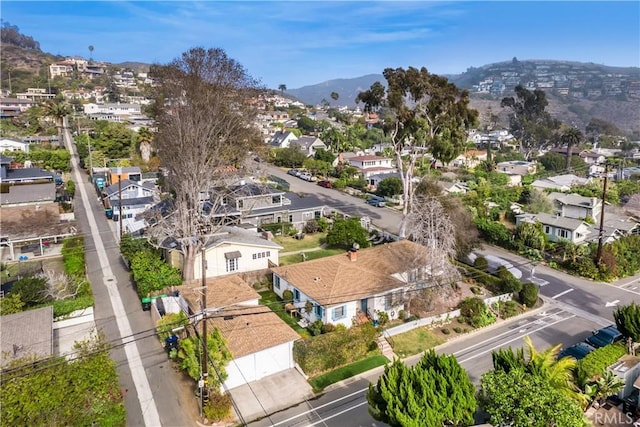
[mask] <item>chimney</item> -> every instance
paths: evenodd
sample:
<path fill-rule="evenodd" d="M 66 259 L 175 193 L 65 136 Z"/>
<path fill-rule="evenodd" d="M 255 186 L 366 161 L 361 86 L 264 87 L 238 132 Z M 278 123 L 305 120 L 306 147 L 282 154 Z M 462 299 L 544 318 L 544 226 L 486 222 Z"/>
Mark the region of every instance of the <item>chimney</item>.
<path fill-rule="evenodd" d="M 354 262 L 357 260 L 357 251 L 351 250 L 348 252 L 348 256 L 351 261 Z"/>

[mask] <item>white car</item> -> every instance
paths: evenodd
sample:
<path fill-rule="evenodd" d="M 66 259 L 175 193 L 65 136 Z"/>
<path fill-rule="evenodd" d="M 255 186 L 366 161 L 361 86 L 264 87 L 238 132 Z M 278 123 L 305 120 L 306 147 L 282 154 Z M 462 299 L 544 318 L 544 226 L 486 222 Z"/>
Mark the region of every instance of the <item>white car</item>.
<path fill-rule="evenodd" d="M 309 173 L 307 172 L 303 173 L 298 177 L 306 181 L 313 182 L 317 181 L 317 178 Z"/>

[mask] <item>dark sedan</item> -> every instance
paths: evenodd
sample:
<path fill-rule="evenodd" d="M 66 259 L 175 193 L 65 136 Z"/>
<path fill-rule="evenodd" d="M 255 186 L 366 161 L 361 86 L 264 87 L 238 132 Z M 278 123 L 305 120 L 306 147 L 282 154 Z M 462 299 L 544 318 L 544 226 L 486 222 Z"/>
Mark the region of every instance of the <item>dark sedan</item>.
<path fill-rule="evenodd" d="M 595 350 L 595 348 L 587 343 L 582 342 L 573 345 L 561 351 L 558 355 L 558 360 L 567 357 L 572 357 L 577 360 L 581 360 L 583 358 L 591 352 Z"/>
<path fill-rule="evenodd" d="M 604 347 L 605 346 L 622 340 L 623 338 L 622 334 L 613 326 L 609 326 L 604 328 L 594 331 L 592 336 L 588 337 L 586 340 L 586 342 L 596 348 Z"/>

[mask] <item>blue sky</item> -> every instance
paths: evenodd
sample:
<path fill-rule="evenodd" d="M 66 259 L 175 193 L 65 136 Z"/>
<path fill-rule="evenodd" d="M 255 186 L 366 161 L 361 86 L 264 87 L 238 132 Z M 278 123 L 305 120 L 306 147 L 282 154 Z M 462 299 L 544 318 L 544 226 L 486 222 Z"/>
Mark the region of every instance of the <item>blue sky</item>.
<path fill-rule="evenodd" d="M 293 88 L 337 78 L 346 78 L 381 72 L 386 67 L 427 67 L 430 72 L 441 74 L 461 73 L 468 68 L 513 59 L 561 59 L 617 66 L 640 66 L 640 2 L 548 1 L 439 2 L 371 1 L 250 1 L 157 2 L 153 1 L 43 1 L 37 2 L 2 0 L 0 17 L 40 42 L 42 50 L 53 54 L 89 56 L 88 45 L 94 45 L 93 59 L 115 63 L 127 61 L 166 63 L 195 46 L 222 48 L 245 67 L 249 73 L 268 87 L 275 88 L 281 83 Z"/>

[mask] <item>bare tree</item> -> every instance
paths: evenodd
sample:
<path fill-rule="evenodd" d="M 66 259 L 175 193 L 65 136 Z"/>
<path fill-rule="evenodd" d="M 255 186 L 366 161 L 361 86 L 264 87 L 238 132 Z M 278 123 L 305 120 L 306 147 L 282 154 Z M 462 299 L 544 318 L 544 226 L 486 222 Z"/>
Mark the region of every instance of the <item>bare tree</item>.
<path fill-rule="evenodd" d="M 407 217 L 407 228 L 411 230 L 410 239 L 424 247 L 423 265 L 427 266 L 426 273 L 432 281 L 440 283 L 444 280 L 452 282 L 459 278 L 459 273 L 457 269 L 450 261 L 456 257 L 456 241 L 454 225 L 443 206 L 436 197 L 428 196 L 415 196 L 412 205 L 412 210 Z"/>
<path fill-rule="evenodd" d="M 45 270 L 39 276 L 46 280 L 45 288 L 42 295 L 48 300 L 64 300 L 73 298 L 78 295 L 83 284 L 81 280 L 76 280 L 64 273 L 57 273 L 52 270 Z"/>
<path fill-rule="evenodd" d="M 157 83 L 153 109 L 158 129 L 154 142 L 162 165 L 168 173 L 168 183 L 174 196 L 172 203 L 172 212 L 153 227 L 156 238 L 170 237 L 180 244 L 175 248 L 183 254 L 183 276 L 185 280 L 193 280 L 195 257 L 206 242 L 206 236 L 214 233 L 224 221 L 217 214 L 224 196 L 217 189 L 225 186 L 253 146 L 259 142 L 259 136 L 251 123 L 255 113 L 251 102 L 259 93 L 258 83 L 248 75 L 244 68 L 220 49 L 193 48 L 167 65 L 153 65 L 150 73 Z M 208 199 L 207 216 L 203 210 L 203 202 Z"/>

